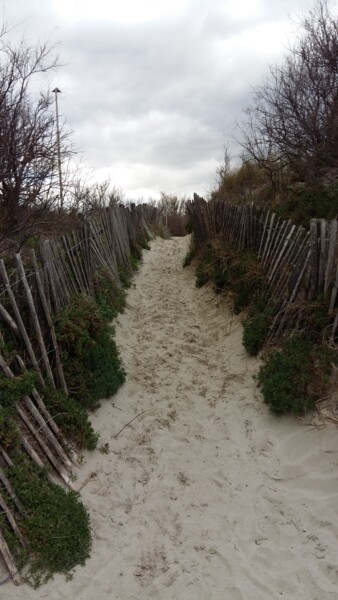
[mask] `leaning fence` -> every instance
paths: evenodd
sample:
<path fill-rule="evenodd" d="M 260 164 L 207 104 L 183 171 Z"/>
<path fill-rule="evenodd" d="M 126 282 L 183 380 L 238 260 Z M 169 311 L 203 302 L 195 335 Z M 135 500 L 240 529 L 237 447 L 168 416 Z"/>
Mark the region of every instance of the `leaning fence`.
<path fill-rule="evenodd" d="M 148 206 L 118 206 L 103 210 L 98 216 L 84 223 L 81 227 L 55 240 L 43 240 L 37 250 L 25 250 L 21 253 L 0 260 L 0 368 L 6 377 L 13 379 L 28 369 L 33 369 L 37 374 L 40 389 L 48 385 L 63 389 L 67 394 L 67 387 L 53 322 L 54 318 L 71 298 L 79 294 L 93 295 L 97 270 L 103 268 L 118 290 L 121 286 L 120 272 L 132 273 L 130 257 L 140 241 L 150 233 L 148 222 L 157 218 L 156 211 L 150 214 Z M 39 392 L 34 388 L 31 396 L 24 396 L 15 406 L 17 419 L 20 424 L 20 445 L 34 463 L 41 467 L 50 466 L 49 477 L 54 482 L 63 481 L 64 485 L 72 488 L 72 466 L 79 464 L 75 449 L 71 447 L 48 410 Z M 20 543 L 24 545 L 25 541 L 17 525 L 15 513 L 22 514 L 23 509 L 6 474 L 7 467 L 13 466 L 13 460 L 0 442 L 0 509 L 6 517 Z M 19 583 L 20 577 L 5 539 L 0 528 L 0 553 L 14 582 Z M 5 360 L 2 350 L 3 329 L 11 332 L 14 347 L 10 359 Z M 11 498 L 15 510 L 9 507 L 2 492 Z"/>
<path fill-rule="evenodd" d="M 338 220 L 312 219 L 308 230 L 301 226 L 297 226 L 290 220 L 281 219 L 273 212 L 266 208 L 258 208 L 252 204 L 233 205 L 220 200 L 207 202 L 195 194 L 193 202 L 186 204 L 196 242 L 201 249 L 210 239 L 219 238 L 239 251 L 250 250 L 259 258 L 267 281 L 266 293 L 270 295 L 279 307 L 278 316 L 275 320 L 272 327 L 275 336 L 279 336 L 285 330 L 297 322 L 298 314 L 304 302 L 310 301 L 322 295 L 328 299 L 329 309 L 333 322 L 328 338 L 330 343 L 334 343 L 338 325 Z"/>

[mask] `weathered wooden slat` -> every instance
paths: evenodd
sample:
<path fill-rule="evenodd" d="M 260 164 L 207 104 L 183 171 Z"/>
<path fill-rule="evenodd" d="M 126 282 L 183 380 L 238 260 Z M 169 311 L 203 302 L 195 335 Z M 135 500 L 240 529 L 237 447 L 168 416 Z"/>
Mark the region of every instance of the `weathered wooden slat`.
<path fill-rule="evenodd" d="M 24 509 L 15 492 L 11 484 L 2 468 L 0 468 L 0 480 L 16 507 L 21 514 L 24 514 Z"/>
<path fill-rule="evenodd" d="M 89 283 L 86 276 L 86 272 L 84 266 L 84 261 L 83 242 L 80 236 L 78 231 L 74 231 L 69 234 L 73 243 L 73 247 L 72 249 L 74 258 L 76 262 L 78 272 L 80 275 L 83 287 L 85 293 L 89 293 Z"/>
<path fill-rule="evenodd" d="M 14 464 L 10 458 L 8 454 L 1 444 L 0 445 L 0 452 L 5 461 L 7 465 L 11 467 L 15 465 Z"/>
<path fill-rule="evenodd" d="M 71 480 L 71 476 L 63 467 L 53 453 L 46 442 L 40 434 L 38 429 L 35 426 L 22 406 L 17 405 L 17 412 L 40 446 L 44 454 L 48 459 L 51 464 L 64 481 L 66 485 L 72 488 Z"/>
<path fill-rule="evenodd" d="M 59 456 L 69 470 L 72 466 L 70 461 L 65 452 L 39 412 L 34 405 L 29 396 L 24 396 L 23 400 L 31 414 L 39 426 L 39 430 L 42 430 L 54 450 Z M 40 438 L 33 423 L 27 421 L 28 416 L 23 407 L 16 403 L 16 410 L 39 442 L 49 460 L 61 474 L 65 480 L 64 474 L 60 470 L 58 462 L 55 461 L 48 448 Z M 6 363 L 0 352 L 0 366 L 5 375 L 10 379 L 15 380 L 14 374 L 10 368 Z M 69 478 L 68 473 L 66 478 Z"/>
<path fill-rule="evenodd" d="M 67 455 L 64 451 L 65 448 L 75 466 L 79 466 L 79 459 L 74 449 L 71 445 L 65 438 L 55 421 L 46 407 L 45 404 L 40 395 L 34 387 L 32 391 L 32 396 L 34 400 L 43 420 L 40 419 L 40 425 L 44 428 L 47 424 L 57 438 L 51 438 L 55 446 L 56 451 L 60 454 L 65 465 L 69 468 L 72 468 Z M 22 371 L 26 371 L 25 366 L 20 356 L 16 355 L 16 359 Z M 34 409 L 31 405 L 31 400 L 28 396 L 28 407 L 35 415 Z M 59 441 L 59 445 L 57 445 L 56 441 Z M 37 417 L 38 421 L 39 423 L 39 417 Z"/>
<path fill-rule="evenodd" d="M 51 259 L 49 250 L 48 241 L 43 241 L 40 246 L 40 252 L 43 263 L 45 273 L 47 277 L 49 284 L 45 286 L 46 290 L 50 288 L 51 293 L 50 296 L 53 302 L 56 314 L 60 312 L 62 305 L 61 299 L 57 291 L 55 281 L 54 269 L 55 269 L 53 260 Z"/>
<path fill-rule="evenodd" d="M 271 212 L 268 210 L 266 214 L 265 219 L 263 230 L 260 242 L 260 244 L 258 252 L 258 256 L 260 257 L 264 247 L 265 236 L 266 230 L 267 232 L 268 223 Z"/>
<path fill-rule="evenodd" d="M 0 314 L 4 320 L 9 326 L 18 338 L 19 336 L 20 338 L 20 331 L 16 323 L 12 317 L 10 315 L 6 309 L 2 304 L 0 301 Z"/>
<path fill-rule="evenodd" d="M 0 530 L 0 551 L 4 559 L 4 561 L 15 585 L 20 585 L 21 581 L 21 577 L 16 566 L 12 555 L 7 544 L 3 535 Z"/>
<path fill-rule="evenodd" d="M 68 235 L 63 236 L 62 240 L 64 245 L 64 249 L 66 256 L 68 265 L 70 270 L 72 274 L 71 281 L 74 280 L 76 293 L 83 293 L 86 291 L 86 287 L 84 285 L 80 274 L 78 268 L 77 261 L 72 247 L 73 243 L 72 239 L 70 238 L 68 233 Z"/>
<path fill-rule="evenodd" d="M 29 396 L 25 396 L 24 401 L 28 409 L 39 425 L 39 429 L 43 431 L 47 438 L 48 438 L 49 442 L 54 450 L 59 456 L 64 464 L 68 469 L 71 469 L 72 465 L 64 450 L 61 446 L 51 430 L 49 428 L 47 422 L 43 418 L 33 403 Z"/>
<path fill-rule="evenodd" d="M 49 250 L 51 259 L 54 267 L 52 271 L 58 293 L 60 293 L 62 300 L 62 306 L 67 305 L 72 297 L 77 291 L 73 278 L 69 276 L 69 274 L 64 254 L 61 245 L 54 240 L 49 240 Z"/>
<path fill-rule="evenodd" d="M 319 263 L 318 240 L 318 235 L 317 220 L 312 219 L 310 225 L 310 236 L 311 258 L 311 297 L 314 298 L 318 292 L 319 270 Z"/>
<path fill-rule="evenodd" d="M 271 281 L 275 272 L 277 268 L 284 249 L 286 244 L 286 238 L 289 227 L 290 221 L 283 221 L 279 231 L 279 236 L 276 242 L 274 251 L 271 256 L 271 261 L 270 272 L 268 276 L 268 281 Z"/>
<path fill-rule="evenodd" d="M 45 468 L 46 464 L 42 461 L 40 457 L 34 449 L 26 436 L 21 431 L 20 438 L 20 442 L 23 448 L 37 466 L 41 468 Z M 59 485 L 59 480 L 55 477 L 53 473 L 47 470 L 47 476 L 51 483 L 56 484 L 54 485 Z"/>
<path fill-rule="evenodd" d="M 337 252 L 338 241 L 337 238 L 338 220 L 334 219 L 329 225 L 329 245 L 328 249 L 326 265 L 324 279 L 324 293 L 327 294 L 331 285 L 334 285 L 333 273 L 334 269 L 334 259 Z"/>
<path fill-rule="evenodd" d="M 329 312 L 332 313 L 333 310 L 335 305 L 338 291 L 338 264 L 337 264 L 335 280 L 333 285 L 330 302 Z"/>
<path fill-rule="evenodd" d="M 276 238 L 278 238 L 280 231 L 281 224 L 280 219 L 277 219 L 277 220 L 273 222 L 272 231 L 271 230 L 270 240 L 267 246 L 266 252 L 263 261 L 263 266 L 266 270 L 270 263 L 270 258 L 274 248 L 276 244 L 275 243 Z"/>
<path fill-rule="evenodd" d="M 16 523 L 14 515 L 12 511 L 8 506 L 1 493 L 0 491 L 0 507 L 3 511 L 15 534 L 19 540 L 21 544 L 26 548 L 27 544 L 21 532 Z"/>
<path fill-rule="evenodd" d="M 275 219 L 276 217 L 275 213 L 270 213 L 270 218 L 267 229 L 267 233 L 264 245 L 263 246 L 261 258 L 264 266 L 265 257 L 269 246 L 270 239 L 272 235 L 274 224 Z"/>
<path fill-rule="evenodd" d="M 319 223 L 320 235 L 319 257 L 318 278 L 318 288 L 321 292 L 324 287 L 324 280 L 325 270 L 327 259 L 327 223 L 324 219 L 320 219 Z"/>
<path fill-rule="evenodd" d="M 335 341 L 335 338 L 338 327 L 338 308 L 336 314 L 331 331 L 330 342 L 333 345 Z"/>
<path fill-rule="evenodd" d="M 39 320 L 33 298 L 27 279 L 25 270 L 22 261 L 20 254 L 16 254 L 15 257 L 23 285 L 32 320 L 35 332 L 39 345 L 42 356 L 43 362 L 46 372 L 48 378 L 53 387 L 55 387 L 55 382 L 44 340 L 41 329 Z"/>
<path fill-rule="evenodd" d="M 61 387 L 68 396 L 67 385 L 65 379 L 62 364 L 61 358 L 57 341 L 56 335 L 52 318 L 46 296 L 44 287 L 39 273 L 35 251 L 31 249 L 31 258 L 41 302 L 44 310 L 45 315 L 50 332 L 53 345 L 54 349 L 56 369 Z"/>
<path fill-rule="evenodd" d="M 6 290 L 12 306 L 16 321 L 18 327 L 20 331 L 20 334 L 26 346 L 29 355 L 33 365 L 38 375 L 40 383 L 45 386 L 44 379 L 37 359 L 32 345 L 21 316 L 20 311 L 18 306 L 14 295 L 10 285 L 4 261 L 0 258 L 0 270 Z"/>

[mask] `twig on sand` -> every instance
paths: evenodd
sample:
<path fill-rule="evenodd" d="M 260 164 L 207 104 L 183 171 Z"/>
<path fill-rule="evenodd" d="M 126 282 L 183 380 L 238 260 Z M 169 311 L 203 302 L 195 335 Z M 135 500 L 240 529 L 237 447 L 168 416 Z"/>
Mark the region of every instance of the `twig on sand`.
<path fill-rule="evenodd" d="M 144 411 L 143 411 L 137 415 L 125 425 L 124 426 L 115 436 L 112 436 L 116 439 L 121 432 L 129 425 L 135 420 L 143 414 L 146 412 Z"/>

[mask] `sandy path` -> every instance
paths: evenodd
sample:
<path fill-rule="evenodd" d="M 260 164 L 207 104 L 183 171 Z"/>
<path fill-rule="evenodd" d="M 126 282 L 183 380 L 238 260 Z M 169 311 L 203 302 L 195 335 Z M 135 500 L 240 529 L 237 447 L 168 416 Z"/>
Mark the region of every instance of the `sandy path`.
<path fill-rule="evenodd" d="M 93 552 L 85 567 L 77 569 L 72 581 L 67 584 L 61 576 L 35 592 L 26 586 L 17 589 L 8 583 L 1 589 L 6 599 L 145 600 L 149 599 L 202 600 L 271 600 L 283 598 L 294 600 L 336 600 L 338 595 L 338 435 L 335 428 L 311 431 L 305 423 L 270 417 L 251 376 L 257 371 L 258 361 L 247 357 L 241 346 L 241 323 L 207 289 L 195 290 L 192 270 L 181 270 L 189 239 L 158 240 L 152 244 L 128 297 L 128 310 L 118 318 L 117 339 L 128 375 L 127 382 L 115 397 L 105 403 L 92 420 L 102 436 L 101 444 L 109 443 L 109 453 L 88 455 L 79 476 L 78 487 L 83 486 L 82 496 L 90 510 L 94 534 Z M 141 415 L 115 439 L 114 435 L 129 421 L 143 411 Z"/>

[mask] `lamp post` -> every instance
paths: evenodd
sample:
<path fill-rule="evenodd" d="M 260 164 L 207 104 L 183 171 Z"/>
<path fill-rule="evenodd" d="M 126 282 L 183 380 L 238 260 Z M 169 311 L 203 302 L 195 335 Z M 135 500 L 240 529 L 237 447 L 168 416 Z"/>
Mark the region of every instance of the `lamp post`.
<path fill-rule="evenodd" d="M 52 91 L 55 95 L 55 103 L 56 117 L 57 139 L 58 166 L 59 178 L 59 186 L 60 206 L 60 210 L 64 209 L 63 208 L 63 193 L 62 178 L 61 161 L 60 138 L 59 122 L 58 105 L 58 100 L 57 95 L 62 92 L 56 86 Z"/>

